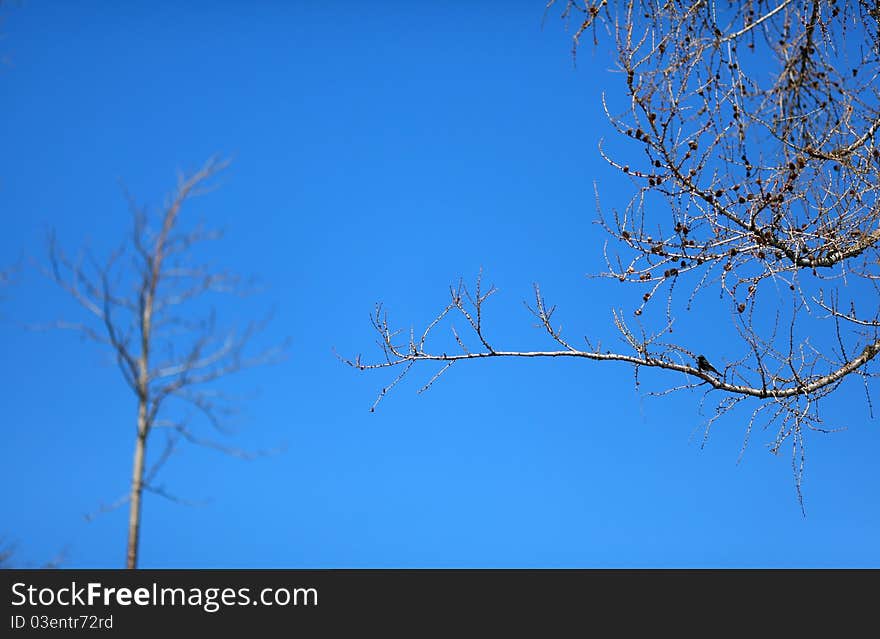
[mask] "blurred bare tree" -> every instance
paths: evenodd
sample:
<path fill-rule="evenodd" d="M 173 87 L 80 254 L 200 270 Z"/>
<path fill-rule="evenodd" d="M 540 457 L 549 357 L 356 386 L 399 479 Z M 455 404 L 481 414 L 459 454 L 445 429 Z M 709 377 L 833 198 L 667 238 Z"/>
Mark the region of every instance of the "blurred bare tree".
<path fill-rule="evenodd" d="M 250 353 L 251 338 L 263 327 L 263 322 L 251 322 L 244 330 L 219 331 L 215 324 L 214 310 L 204 296 L 211 293 L 238 294 L 248 291 L 237 276 L 193 263 L 197 245 L 220 238 L 220 234 L 197 225 L 185 231 L 180 223 L 183 206 L 211 187 L 214 177 L 228 165 L 214 157 L 195 173 L 179 176 L 177 186 L 161 212 L 153 216 L 130 200 L 134 225 L 130 237 L 105 262 L 99 262 L 82 251 L 76 259 L 67 256 L 50 237 L 48 276 L 65 291 L 90 315 L 90 321 L 79 323 L 60 321 L 53 326 L 74 330 L 110 350 L 137 403 L 131 484 L 127 494 L 102 511 L 129 504 L 129 516 L 126 567 L 137 568 L 143 492 L 147 491 L 175 501 L 182 501 L 156 481 L 158 471 L 168 460 L 181 440 L 213 448 L 246 459 L 256 454 L 229 447 L 194 433 L 180 404 L 188 405 L 220 431 L 233 408 L 232 400 L 210 384 L 243 369 L 275 362 L 283 355 L 284 345 Z M 156 430 L 167 433 L 163 449 L 147 467 L 147 446 Z"/>
<path fill-rule="evenodd" d="M 581 346 L 562 334 L 537 284 L 531 310 L 555 347 L 542 351 L 501 350 L 487 334 L 484 304 L 495 289 L 453 287 L 448 304 L 423 331 L 398 332 L 379 305 L 372 320 L 385 354 L 381 361 L 349 360 L 359 369 L 401 368 L 399 376 L 381 392 L 379 399 L 418 362 L 435 361 L 442 365 L 426 387 L 454 363 L 491 357 L 569 357 L 622 362 L 639 369 L 662 369 L 686 379 L 659 394 L 701 387 L 716 400 L 705 433 L 717 419 L 745 408 L 745 447 L 754 426 L 773 428 L 772 452 L 789 442 L 800 504 L 806 430 L 829 430 L 820 412 L 822 401 L 849 379 L 862 383 L 871 410 L 870 380 L 876 376 L 875 359 L 880 351 L 880 201 L 880 150 L 875 139 L 880 122 L 880 4 L 874 0 L 742 0 L 735 2 L 700 0 L 641 0 L 588 2 L 567 0 L 561 10 L 564 19 L 574 21 L 574 53 L 585 33 L 615 41 L 622 99 L 603 101 L 610 124 L 632 146 L 626 158 L 613 157 L 600 147 L 601 157 L 632 180 L 634 196 L 622 210 L 599 210 L 599 220 L 618 251 L 604 250 L 608 269 L 600 275 L 634 286 L 637 300 L 629 311 L 613 308 L 613 325 L 628 347 L 618 353 L 600 348 L 594 335 Z M 701 357 L 685 341 L 670 342 L 675 316 L 689 311 L 717 318 L 719 302 L 731 322 L 717 326 L 719 340 L 739 355 L 725 363 Z M 445 317 L 460 315 L 473 333 L 474 347 L 455 333 L 459 353 L 432 351 L 429 339 Z"/>
<path fill-rule="evenodd" d="M 17 559 L 17 555 L 16 544 L 0 534 L 0 569 L 24 568 L 29 566 L 20 565 L 20 559 Z M 47 569 L 53 569 L 60 568 L 67 559 L 67 548 L 59 552 L 50 560 L 37 567 Z"/>
<path fill-rule="evenodd" d="M 14 554 L 14 546 L 11 544 L 2 537 L 0 537 L 0 569 L 5 568 L 11 568 L 11 560 Z"/>

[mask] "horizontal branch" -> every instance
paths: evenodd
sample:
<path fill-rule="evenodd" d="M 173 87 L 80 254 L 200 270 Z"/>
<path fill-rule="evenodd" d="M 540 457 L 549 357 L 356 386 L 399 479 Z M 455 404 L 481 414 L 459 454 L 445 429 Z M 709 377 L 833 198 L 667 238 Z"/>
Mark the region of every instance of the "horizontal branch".
<path fill-rule="evenodd" d="M 728 383 L 723 380 L 696 367 L 651 357 L 644 358 L 630 355 L 609 352 L 603 353 L 573 349 L 544 351 L 490 351 L 450 354 L 413 353 L 404 355 L 398 359 L 375 364 L 364 364 L 357 360 L 343 360 L 348 364 L 360 370 L 387 368 L 420 361 L 452 362 L 493 358 L 579 358 L 597 361 L 617 361 L 642 366 L 680 372 L 700 379 L 718 390 L 765 399 L 780 399 L 812 394 L 857 370 L 880 353 L 880 339 L 865 347 L 860 355 L 830 373 L 813 379 L 809 382 L 781 388 L 762 388 Z"/>

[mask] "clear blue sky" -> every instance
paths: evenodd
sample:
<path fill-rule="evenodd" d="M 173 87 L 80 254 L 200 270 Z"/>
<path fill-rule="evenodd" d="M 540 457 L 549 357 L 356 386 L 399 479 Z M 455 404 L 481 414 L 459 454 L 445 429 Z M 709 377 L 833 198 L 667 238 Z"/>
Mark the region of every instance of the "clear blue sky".
<path fill-rule="evenodd" d="M 31 2 L 7 7 L 0 50 L 9 60 L 0 72 L 0 255 L 4 264 L 41 258 L 48 228 L 71 251 L 86 241 L 99 254 L 118 244 L 131 225 L 119 180 L 142 202 L 160 206 L 179 169 L 193 168 L 217 151 L 235 158 L 220 187 L 185 212 L 228 231 L 214 258 L 231 270 L 260 276 L 266 290 L 223 316 L 231 321 L 277 309 L 264 343 L 292 338 L 287 362 L 236 377 L 235 390 L 255 396 L 245 402 L 229 445 L 255 449 L 286 445 L 284 454 L 247 462 L 190 446 L 168 464 L 161 483 L 183 497 L 208 504 L 189 508 L 146 495 L 141 554 L 142 567 L 600 567 L 633 566 L 880 566 L 880 506 L 877 475 L 880 435 L 858 385 L 845 386 L 826 409 L 847 431 L 807 437 L 806 519 L 797 503 L 788 451 L 776 458 L 766 449 L 772 433 L 757 433 L 738 466 L 743 423 L 722 421 L 702 451 L 698 392 L 655 400 L 636 393 L 628 367 L 575 361 L 495 361 L 457 367 L 425 394 L 415 394 L 435 369 L 417 369 L 371 414 L 368 407 L 393 374 L 357 372 L 340 364 L 332 353 L 376 355 L 368 314 L 380 299 L 399 323 L 421 325 L 446 302 L 448 284 L 481 268 L 500 291 L 486 321 L 504 348 L 547 346 L 521 303 L 539 281 L 568 331 L 617 344 L 609 308 L 633 302 L 619 288 L 584 277 L 602 268 L 602 233 L 595 225 L 594 181 L 608 206 L 623 206 L 632 188 L 597 157 L 597 143 L 620 144 L 600 113 L 600 93 L 621 88 L 607 42 L 582 49 L 576 69 L 570 55 L 570 36 L 554 13 L 541 29 L 544 2 L 129 2 Z M 20 324 L 82 317 L 62 293 L 27 266 L 0 300 L 2 414 L 0 533 L 17 542 L 17 562 L 36 566 L 67 547 L 67 567 L 119 567 L 124 561 L 127 512 L 124 508 L 87 523 L 82 516 L 127 492 L 136 408 L 114 365 L 100 350 L 69 333 L 24 331 Z M 734 356 L 700 318 L 690 321 L 687 345 L 719 362 Z"/>

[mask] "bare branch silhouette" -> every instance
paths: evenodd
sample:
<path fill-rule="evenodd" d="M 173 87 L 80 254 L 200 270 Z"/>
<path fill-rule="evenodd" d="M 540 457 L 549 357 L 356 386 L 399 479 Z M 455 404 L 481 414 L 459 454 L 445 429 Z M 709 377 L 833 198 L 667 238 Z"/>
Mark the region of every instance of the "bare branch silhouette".
<path fill-rule="evenodd" d="M 861 380 L 868 398 L 880 347 L 880 150 L 875 139 L 880 123 L 880 11 L 874 1 L 765 0 L 657 2 L 653 0 L 566 0 L 561 16 L 575 20 L 574 49 L 589 28 L 596 39 L 607 34 L 616 45 L 622 99 L 602 98 L 609 125 L 630 143 L 631 153 L 620 159 L 599 146 L 599 155 L 632 182 L 634 195 L 622 210 L 599 207 L 599 223 L 611 240 L 604 250 L 607 269 L 598 275 L 636 288 L 633 309 L 611 309 L 612 322 L 627 348 L 616 352 L 592 345 L 596 338 L 584 338 L 585 347 L 564 336 L 538 286 L 528 308 L 550 340 L 550 349 L 537 351 L 502 349 L 487 331 L 479 277 L 473 295 L 461 283 L 420 339 L 403 340 L 380 304 L 372 318 L 384 358 L 366 363 L 360 356 L 344 361 L 361 370 L 403 367 L 395 385 L 417 362 L 443 362 L 442 375 L 452 363 L 494 357 L 568 357 L 628 364 L 636 370 L 656 369 L 682 375 L 684 381 L 659 394 L 703 387 L 717 400 L 705 434 L 715 421 L 748 406 L 744 446 L 759 424 L 776 432 L 770 447 L 774 453 L 789 442 L 800 506 L 806 431 L 830 432 L 818 407 L 848 379 Z M 686 344 L 667 341 L 677 316 L 727 312 L 726 343 L 739 351 L 733 361 L 712 363 Z M 465 337 L 456 332 L 457 353 L 430 350 L 428 337 L 450 316 L 463 316 L 480 345 L 465 347 Z"/>

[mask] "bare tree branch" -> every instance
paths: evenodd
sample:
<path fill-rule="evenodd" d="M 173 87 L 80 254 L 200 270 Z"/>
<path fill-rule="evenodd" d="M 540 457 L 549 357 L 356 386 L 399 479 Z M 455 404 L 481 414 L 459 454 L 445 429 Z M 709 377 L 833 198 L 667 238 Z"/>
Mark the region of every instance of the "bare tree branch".
<path fill-rule="evenodd" d="M 800 504 L 806 431 L 829 432 L 818 407 L 848 379 L 860 380 L 869 401 L 880 344 L 880 152 L 876 139 L 880 120 L 880 9 L 871 1 L 770 0 L 657 2 L 653 0 L 568 0 L 560 3 L 565 21 L 575 18 L 574 51 L 586 29 L 605 34 L 616 44 L 620 92 L 602 97 L 609 124 L 630 146 L 621 158 L 599 146 L 599 156 L 633 183 L 633 195 L 623 209 L 598 207 L 598 222 L 610 238 L 603 251 L 607 270 L 594 276 L 616 280 L 635 289 L 633 309 L 612 309 L 611 321 L 625 348 L 604 350 L 595 336 L 584 338 L 585 348 L 566 337 L 536 284 L 529 310 L 550 341 L 548 350 L 501 348 L 485 325 L 485 296 L 478 276 L 474 296 L 461 283 L 417 341 L 391 325 L 380 304 L 372 320 L 383 356 L 374 361 L 342 358 L 360 371 L 399 367 L 403 371 L 380 395 L 380 399 L 419 362 L 440 362 L 444 366 L 423 388 L 427 388 L 455 362 L 495 358 L 570 357 L 631 365 L 636 373 L 651 368 L 685 377 L 657 395 L 703 387 L 716 404 L 704 432 L 722 417 L 745 414 L 745 445 L 756 427 L 773 428 L 772 452 L 789 442 Z M 690 311 L 730 317 L 724 339 L 733 357 L 713 364 L 687 344 L 666 341 L 677 318 Z M 457 352 L 432 349 L 430 337 L 454 316 L 463 317 L 480 348 L 466 347 L 468 337 L 451 328 Z"/>

